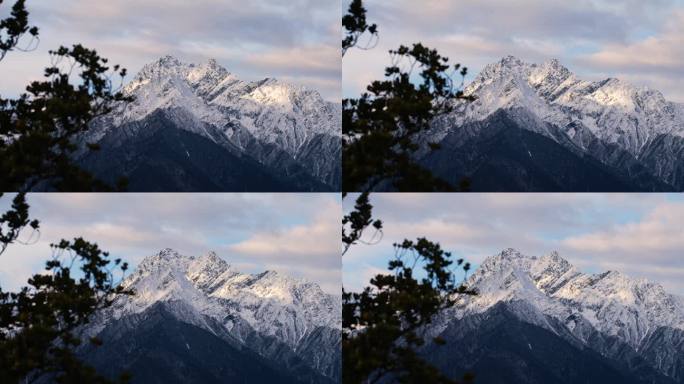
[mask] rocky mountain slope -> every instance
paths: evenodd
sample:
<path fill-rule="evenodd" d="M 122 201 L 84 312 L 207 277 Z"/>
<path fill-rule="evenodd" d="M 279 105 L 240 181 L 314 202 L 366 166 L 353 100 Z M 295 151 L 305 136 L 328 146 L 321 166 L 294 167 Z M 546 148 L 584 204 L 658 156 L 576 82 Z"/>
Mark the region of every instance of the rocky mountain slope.
<path fill-rule="evenodd" d="M 325 293 L 314 283 L 292 278 L 277 272 L 269 271 L 254 275 L 240 273 L 213 252 L 200 257 L 184 256 L 167 248 L 155 255 L 145 258 L 139 265 L 136 271 L 125 279 L 122 286 L 135 290 L 135 296 L 118 298 L 113 306 L 99 314 L 86 331 L 88 335 L 100 335 L 107 345 L 117 344 L 122 338 L 137 334 L 137 329 L 149 329 L 154 335 L 170 327 L 178 328 L 182 322 L 184 331 L 203 334 L 202 338 L 216 338 L 212 343 L 233 350 L 245 350 L 302 382 L 321 383 L 334 382 L 339 379 L 341 356 L 341 298 Z M 149 346 L 139 341 L 140 350 L 131 355 L 149 357 L 144 353 Z M 157 353 L 165 353 L 163 340 L 155 340 Z M 202 345 L 195 343 L 194 347 L 201 351 Z M 227 367 L 230 371 L 238 367 Z"/>
<path fill-rule="evenodd" d="M 684 150 L 684 105 L 666 100 L 660 92 L 646 88 L 639 88 L 615 78 L 594 82 L 580 79 L 556 60 L 551 60 L 540 65 L 527 63 L 517 58 L 510 56 L 485 67 L 465 89 L 465 94 L 478 97 L 474 102 L 456 102 L 454 111 L 436 119 L 431 130 L 421 138 L 426 142 L 443 143 L 442 152 L 453 153 L 466 152 L 454 167 L 443 166 L 435 172 L 444 178 L 471 177 L 481 168 L 493 165 L 489 158 L 503 152 L 519 149 L 538 167 L 553 171 L 565 164 L 562 158 L 535 157 L 544 150 L 532 139 L 524 138 L 513 145 L 501 144 L 492 148 L 483 148 L 501 130 L 524 131 L 528 135 L 539 136 L 558 144 L 555 150 L 572 154 L 579 159 L 600 164 L 605 172 L 632 184 L 627 188 L 619 186 L 623 190 L 684 190 Z M 537 174 L 531 166 L 515 159 L 508 158 L 503 162 L 513 169 L 504 175 Z M 524 179 L 516 184 L 519 190 L 562 190 L 552 184 L 539 186 L 527 185 Z M 432 169 L 446 155 L 423 154 L 426 165 Z M 588 180 L 585 188 L 571 186 L 569 190 L 606 190 Z M 465 149 L 466 144 L 476 146 Z M 503 115 L 508 121 L 500 121 Z"/>
<path fill-rule="evenodd" d="M 555 252 L 541 257 L 527 256 L 513 249 L 506 249 L 497 255 L 487 258 L 467 281 L 468 286 L 477 290 L 478 296 L 459 298 L 458 304 L 438 316 L 428 332 L 434 336 L 438 335 L 456 344 L 460 344 L 468 329 L 482 331 L 483 327 L 493 327 L 489 322 L 505 313 L 505 317 L 541 329 L 577 349 L 601 357 L 596 362 L 625 370 L 641 382 L 684 382 L 682 359 L 684 352 L 682 337 L 684 330 L 684 303 L 680 297 L 668 293 L 658 284 L 642 279 L 633 279 L 619 272 L 611 271 L 593 275 L 582 273 Z M 491 344 L 480 346 L 486 350 L 498 350 L 496 339 L 491 339 Z M 561 364 L 549 354 L 547 364 L 551 366 Z M 470 366 L 461 369 L 474 368 L 478 361 L 470 356 Z M 521 355 L 509 351 L 507 358 L 515 360 Z M 568 370 L 575 370 L 581 367 L 571 365 Z M 471 352 L 484 353 L 471 348 Z M 536 346 L 530 343 L 530 350 Z M 529 340 L 539 340 L 536 336 Z"/>
<path fill-rule="evenodd" d="M 212 60 L 199 65 L 184 63 L 173 57 L 167 56 L 145 66 L 123 90 L 123 94 L 134 97 L 134 101 L 116 106 L 112 112 L 96 120 L 82 142 L 99 143 L 105 150 L 98 152 L 85 152 L 80 155 L 82 164 L 99 176 L 109 179 L 120 176 L 131 177 L 132 189 L 151 190 L 159 189 L 139 181 L 155 172 L 169 179 L 178 173 L 196 173 L 200 176 L 217 177 L 207 172 L 215 168 L 235 171 L 242 166 L 260 167 L 261 174 L 252 177 L 272 182 L 264 189 L 313 191 L 320 190 L 334 190 L 339 187 L 340 165 L 341 106 L 324 100 L 316 91 L 269 78 L 254 82 L 243 81 Z M 208 142 L 202 146 L 184 145 L 188 138 L 177 144 L 178 149 L 161 146 L 161 156 L 148 157 L 149 148 L 140 148 L 140 143 L 155 132 L 180 130 L 187 135 L 196 136 Z M 248 175 L 239 175 L 236 180 L 219 180 L 215 182 L 219 190 L 241 190 L 241 184 L 253 182 Z M 231 161 L 219 161 L 214 158 L 202 159 L 204 147 L 219 148 L 232 157 Z M 207 183 L 176 181 L 174 190 L 213 190 Z M 142 176 L 135 173 L 139 168 L 148 169 Z M 191 172 L 186 162 L 194 162 Z"/>

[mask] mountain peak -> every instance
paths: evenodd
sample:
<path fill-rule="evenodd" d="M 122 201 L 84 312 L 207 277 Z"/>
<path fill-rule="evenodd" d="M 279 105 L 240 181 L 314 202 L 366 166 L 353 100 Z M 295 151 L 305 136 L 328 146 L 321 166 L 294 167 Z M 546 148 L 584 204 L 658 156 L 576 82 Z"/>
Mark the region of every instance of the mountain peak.
<path fill-rule="evenodd" d="M 155 63 L 160 65 L 163 66 L 178 66 L 182 64 L 182 63 L 179 59 L 174 56 L 167 54 L 158 59 Z"/>
<path fill-rule="evenodd" d="M 182 257 L 178 252 L 171 248 L 165 248 L 161 250 L 160 250 L 157 255 L 163 258 L 177 258 Z"/>
<path fill-rule="evenodd" d="M 206 264 L 216 265 L 220 265 L 227 264 L 227 262 L 216 254 L 214 251 L 210 251 L 196 259 L 198 260 L 196 261 Z"/>
<path fill-rule="evenodd" d="M 609 270 L 599 275 L 601 279 L 629 279 L 628 277 L 619 271 L 615 270 Z"/>
<path fill-rule="evenodd" d="M 480 267 L 473 276 L 473 278 L 483 277 L 492 274 L 497 275 L 506 274 L 513 270 L 529 270 L 537 258 L 533 256 L 526 256 L 516 249 L 512 248 L 506 248 L 499 253 L 488 257 L 481 263 Z"/>
<path fill-rule="evenodd" d="M 501 258 L 508 259 L 512 259 L 527 258 L 527 256 L 523 255 L 520 251 L 514 248 L 507 248 L 500 252 L 498 256 Z"/>
<path fill-rule="evenodd" d="M 298 285 L 304 282 L 282 273 L 275 270 L 267 270 L 254 276 L 254 281 L 261 283 L 267 282 L 270 284 Z"/>
<path fill-rule="evenodd" d="M 543 256 L 543 258 L 545 258 L 549 259 L 553 261 L 559 262 L 563 262 L 567 263 L 567 260 L 566 260 L 562 257 L 560 255 L 556 250 L 552 251 L 547 255 Z"/>
<path fill-rule="evenodd" d="M 181 71 L 183 71 L 189 66 L 180 59 L 171 55 L 165 55 L 154 61 L 145 65 L 141 71 L 141 75 L 143 73 L 148 75 L 157 74 L 162 74 L 175 73 Z"/>
<path fill-rule="evenodd" d="M 564 78 L 572 74 L 569 69 L 560 63 L 559 59 L 554 58 L 544 62 L 540 67 L 541 70 L 547 73 L 554 73 L 562 75 Z"/>
<path fill-rule="evenodd" d="M 197 66 L 193 64 L 191 64 L 192 69 L 188 75 L 190 81 L 193 76 L 197 80 L 207 80 L 209 79 L 215 81 L 221 80 L 225 77 L 229 75 L 229 71 L 218 63 L 216 59 L 212 58 L 205 62 L 204 62 Z"/>
<path fill-rule="evenodd" d="M 143 67 L 134 78 L 133 83 L 137 83 L 142 81 L 169 77 L 173 75 L 181 75 L 188 70 L 189 66 L 174 56 L 169 55 L 165 55 L 156 60 L 145 65 Z"/>
<path fill-rule="evenodd" d="M 562 270 L 569 270 L 572 268 L 574 268 L 570 262 L 564 258 L 556 251 L 552 251 L 547 255 L 543 256 L 538 260 L 541 262 L 545 262 L 548 264 L 558 265 Z"/>
<path fill-rule="evenodd" d="M 205 255 L 202 256 L 209 259 L 219 259 L 219 258 L 216 253 L 217 252 L 212 251 L 210 251 L 205 254 Z"/>
<path fill-rule="evenodd" d="M 517 66 L 521 66 L 525 64 L 522 60 L 515 56 L 511 55 L 507 55 L 502 58 L 499 62 L 501 65 L 509 67 Z"/>
<path fill-rule="evenodd" d="M 556 69 L 567 70 L 567 68 L 561 64 L 561 62 L 556 58 L 552 58 L 550 59 L 545 61 L 542 65 L 544 67 L 552 68 Z"/>
<path fill-rule="evenodd" d="M 565 264 L 569 264 L 569 262 L 564 258 L 555 250 L 548 253 L 540 257 L 535 256 L 527 255 L 523 253 L 517 249 L 513 248 L 505 248 L 500 252 L 492 256 L 486 257 L 485 262 L 490 259 L 501 260 L 523 260 L 538 264 L 543 262 L 546 263 L 550 262 L 554 263 Z"/>
<path fill-rule="evenodd" d="M 496 255 L 488 257 L 483 263 L 498 268 L 502 268 L 512 262 L 525 270 L 542 270 L 551 268 L 565 271 L 570 269 L 572 266 L 567 260 L 560 256 L 557 251 L 552 251 L 548 254 L 541 257 L 525 255 L 515 248 L 506 248 Z"/>
<path fill-rule="evenodd" d="M 139 263 L 138 270 L 148 270 L 167 269 L 172 266 L 175 268 L 180 265 L 185 263 L 189 260 L 193 259 L 182 255 L 172 248 L 164 248 L 157 253 L 146 257 Z"/>
<path fill-rule="evenodd" d="M 473 89 L 477 89 L 484 85 L 501 80 L 508 82 L 511 80 L 522 82 L 532 69 L 533 65 L 524 62 L 520 59 L 512 55 L 508 55 L 500 59 L 499 61 L 486 65 L 482 71 L 477 75 L 475 79 L 467 88 Z"/>
<path fill-rule="evenodd" d="M 275 277 L 280 275 L 277 271 L 273 270 L 266 270 L 258 275 L 260 276 L 258 277 Z"/>

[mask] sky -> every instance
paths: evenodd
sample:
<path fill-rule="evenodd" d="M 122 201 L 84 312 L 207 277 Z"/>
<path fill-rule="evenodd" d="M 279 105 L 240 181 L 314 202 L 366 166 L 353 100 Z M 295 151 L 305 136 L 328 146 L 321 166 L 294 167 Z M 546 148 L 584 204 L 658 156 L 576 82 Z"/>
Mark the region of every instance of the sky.
<path fill-rule="evenodd" d="M 129 72 L 129 80 L 146 64 L 168 54 L 189 62 L 199 63 L 213 58 L 243 80 L 259 80 L 270 76 L 310 87 L 319 91 L 326 99 L 339 102 L 341 69 L 340 56 L 340 4 L 334 0 L 265 0 L 251 1 L 229 0 L 108 0 L 61 0 L 57 1 L 27 0 L 31 23 L 40 28 L 40 43 L 37 49 L 29 53 L 12 52 L 0 64 L 3 75 L 0 84 L 0 95 L 18 95 L 30 81 L 39 79 L 50 60 L 48 51 L 60 46 L 81 43 L 87 47 L 95 49 L 112 63 L 122 64 Z M 0 7 L 0 16 L 6 15 L 13 1 L 6 1 Z"/>
<path fill-rule="evenodd" d="M 513 55 L 527 62 L 540 63 L 555 57 L 582 79 L 597 80 L 615 76 L 638 86 L 647 86 L 659 90 L 671 101 L 684 102 L 684 0 L 514 0 L 445 1 L 441 0 L 365 0 L 369 21 L 378 24 L 380 38 L 377 46 L 370 50 L 350 50 L 343 59 L 343 96 L 356 97 L 373 80 L 382 78 L 384 68 L 389 62 L 388 50 L 418 42 L 437 49 L 443 55 L 469 68 L 470 74 L 465 83 L 473 78 L 487 64 L 495 62 L 508 55 Z"/>
<path fill-rule="evenodd" d="M 80 236 L 97 244 L 114 258 L 121 257 L 134 268 L 143 258 L 157 253 L 164 248 L 171 248 L 186 256 L 199 256 L 212 251 L 242 272 L 253 273 L 274 270 L 317 283 L 327 292 L 338 295 L 341 288 L 340 229 L 341 204 L 339 194 L 175 194 L 171 193 L 155 194 L 116 193 L 112 194 L 29 194 L 27 199 L 32 217 L 40 220 L 41 226 L 37 239 L 30 231 L 23 232 L 19 240 L 29 245 L 13 244 L 0 256 L 0 286 L 5 292 L 23 286 L 31 275 L 42 271 L 45 262 L 52 254 L 48 244 Z M 12 197 L 7 194 L 0 199 L 0 213 L 5 211 Z"/>
<path fill-rule="evenodd" d="M 472 263 L 475 269 L 487 256 L 495 255 L 507 248 L 513 248 L 528 256 L 542 256 L 555 251 L 584 273 L 599 273 L 614 269 L 635 278 L 644 278 L 661 284 L 671 293 L 684 296 L 684 195 L 677 194 L 436 194 L 387 193 L 371 195 L 371 202 L 374 206 L 374 216 L 384 221 L 383 237 L 376 245 L 354 245 L 343 257 L 343 282 L 346 290 L 356 290 L 367 285 L 371 277 L 386 270 L 388 260 L 394 255 L 392 244 L 403 240 L 424 237 L 440 243 L 445 250 Z M 350 195 L 345 198 L 343 204 L 346 212 L 350 209 L 355 197 Z"/>

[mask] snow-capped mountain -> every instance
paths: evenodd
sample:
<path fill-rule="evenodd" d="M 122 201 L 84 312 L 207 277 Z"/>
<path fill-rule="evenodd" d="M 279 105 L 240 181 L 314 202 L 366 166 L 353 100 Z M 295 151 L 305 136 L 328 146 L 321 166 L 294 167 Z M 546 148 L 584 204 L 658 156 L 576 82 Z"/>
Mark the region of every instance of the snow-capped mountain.
<path fill-rule="evenodd" d="M 231 154 L 246 158 L 286 180 L 295 179 L 294 189 L 321 189 L 296 179 L 306 176 L 333 190 L 339 183 L 339 158 L 341 127 L 341 105 L 324 100 L 317 91 L 268 78 L 254 82 L 243 81 L 213 60 L 199 65 L 184 63 L 173 57 L 167 56 L 145 66 L 123 89 L 123 94 L 134 97 L 134 101 L 116 106 L 112 112 L 96 120 L 83 141 L 126 150 L 130 146 L 126 141 L 136 136 L 138 144 L 160 125 L 181 130 L 186 134 L 196 135 Z M 203 155 L 184 147 L 180 152 L 190 160 Z M 121 167 L 122 176 L 129 176 L 137 165 L 133 163 Z M 121 155 L 116 161 L 124 164 L 132 155 Z M 230 166 L 217 164 L 215 159 L 204 166 Z M 165 156 L 171 159 L 178 154 L 174 152 Z M 91 159 L 84 164 L 92 163 Z"/>
<path fill-rule="evenodd" d="M 145 313 L 162 303 L 176 320 L 210 332 L 220 338 L 226 333 L 231 341 L 243 346 L 269 360 L 291 360 L 295 356 L 321 375 L 335 380 L 339 374 L 340 353 L 341 298 L 323 292 L 317 284 L 293 278 L 275 271 L 268 271 L 254 275 L 241 273 L 212 252 L 199 257 L 181 255 L 170 249 L 164 249 L 157 254 L 147 257 L 138 265 L 137 269 L 122 282 L 122 286 L 135 292 L 133 296 L 119 297 L 112 306 L 97 316 L 87 331 L 89 335 L 96 335 L 112 324 L 141 315 L 144 320 L 135 320 L 144 324 Z"/>
<path fill-rule="evenodd" d="M 478 100 L 463 105 L 465 113 L 460 117 L 463 122 L 480 121 L 499 109 L 524 108 L 543 121 L 551 123 L 564 129 L 569 138 L 576 138 L 580 125 L 605 142 L 617 144 L 637 157 L 646 144 L 659 135 L 666 134 L 684 137 L 684 105 L 667 101 L 660 92 L 645 87 L 639 88 L 618 79 L 612 78 L 596 82 L 582 80 L 554 59 L 540 65 L 526 63 L 515 57 L 509 56 L 496 63 L 487 65 L 465 89 L 464 94 L 477 96 Z M 583 141 L 577 140 L 578 145 L 584 145 Z"/>
<path fill-rule="evenodd" d="M 437 119 L 423 140 L 431 142 L 441 142 L 451 136 L 446 142 L 446 151 L 454 151 L 466 141 L 491 134 L 493 125 L 502 124 L 496 117 L 503 113 L 510 119 L 503 124 L 510 130 L 521 129 L 549 140 L 561 149 L 577 156 L 595 161 L 628 181 L 636 177 L 643 178 L 644 171 L 667 186 L 637 185 L 633 189 L 684 189 L 684 178 L 681 167 L 684 156 L 684 104 L 667 101 L 660 92 L 644 87 L 636 87 L 624 81 L 614 78 L 593 82 L 580 79 L 556 60 L 550 60 L 540 65 L 527 63 L 509 55 L 495 63 L 486 66 L 464 90 L 464 94 L 476 96 L 474 102 L 456 102 L 454 111 Z M 475 155 L 480 163 L 466 165 L 463 177 L 476 173 L 476 169 L 487 161 Z M 533 162 L 536 155 L 534 144 L 525 149 L 527 139 L 518 143 Z M 559 165 L 547 162 L 543 165 L 552 169 Z"/>
<path fill-rule="evenodd" d="M 566 341 L 591 350 L 611 359 L 628 360 L 635 357 L 649 361 L 652 368 L 676 380 L 684 380 L 684 367 L 678 359 L 684 351 L 681 339 L 684 334 L 684 304 L 680 297 L 667 293 L 661 285 L 642 279 L 634 279 L 616 271 L 593 274 L 582 273 L 555 252 L 541 257 L 527 256 L 514 249 L 507 249 L 498 254 L 487 258 L 467 281 L 466 286 L 477 291 L 475 296 L 459 297 L 456 305 L 437 316 L 428 333 L 432 335 L 440 335 L 455 321 L 486 315 L 497 306 L 504 305 L 521 321 L 543 329 Z M 672 334 L 672 344 L 662 343 L 663 333 Z M 657 346 L 653 339 L 661 339 Z"/>
<path fill-rule="evenodd" d="M 660 327 L 670 327 L 684 330 L 684 306 L 678 297 L 667 293 L 661 285 L 642 279 L 633 279 L 617 271 L 613 271 L 592 275 L 582 273 L 555 252 L 541 257 L 526 256 L 513 249 L 506 249 L 497 255 L 487 258 L 469 279 L 466 285 L 477 290 L 478 294 L 459 304 L 458 311 L 460 316 L 485 311 L 498 302 L 522 300 L 531 304 L 542 313 L 554 316 L 565 323 L 571 331 L 581 319 L 586 321 L 600 331 L 619 338 L 635 347 L 651 332 Z"/>

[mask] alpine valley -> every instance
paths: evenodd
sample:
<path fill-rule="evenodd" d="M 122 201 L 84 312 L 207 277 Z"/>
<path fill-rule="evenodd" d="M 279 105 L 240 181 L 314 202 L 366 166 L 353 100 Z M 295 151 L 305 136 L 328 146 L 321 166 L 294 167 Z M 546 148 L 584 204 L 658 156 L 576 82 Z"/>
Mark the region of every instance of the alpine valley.
<path fill-rule="evenodd" d="M 324 100 L 317 91 L 269 78 L 254 82 L 243 81 L 212 60 L 200 65 L 186 64 L 171 56 L 167 56 L 145 66 L 123 89 L 124 95 L 134 97 L 133 102 L 121 102 L 108 114 L 93 121 L 90 129 L 80 140 L 81 149 L 76 153 L 79 164 L 99 178 L 113 184 L 123 177 L 127 179 L 129 191 L 255 191 L 339 191 L 341 170 L 341 105 Z M 92 152 L 86 144 L 95 144 L 101 149 Z"/>
<path fill-rule="evenodd" d="M 435 119 L 430 130 L 420 138 L 423 144 L 438 143 L 439 149 L 432 151 L 424 150 L 419 153 L 419 162 L 438 176 L 455 185 L 465 179 L 470 180 L 473 191 L 568 191 L 572 192 L 649 191 L 684 191 L 684 104 L 667 101 L 660 92 L 646 88 L 639 88 L 615 78 L 594 82 L 580 79 L 556 60 L 550 60 L 540 65 L 527 63 L 510 56 L 484 68 L 464 90 L 464 94 L 475 96 L 477 100 L 470 102 L 455 101 L 452 111 Z"/>
<path fill-rule="evenodd" d="M 113 305 L 97 314 L 84 331 L 84 336 L 97 336 L 103 343 L 100 347 L 86 346 L 81 351 L 82 356 L 103 375 L 114 377 L 121 372 L 131 373 L 133 383 L 288 383 L 326 384 L 339 382 L 341 365 L 341 298 L 322 291 L 318 285 L 271 271 L 253 275 L 240 273 L 213 252 L 197 257 L 181 255 L 170 249 L 164 249 L 157 254 L 145 258 L 133 273 L 122 282 L 123 286 L 134 291 L 134 295 L 118 297 Z"/>
<path fill-rule="evenodd" d="M 438 314 L 426 332 L 431 337 L 441 337 L 447 344 L 428 344 L 422 352 L 437 366 L 452 378 L 461 378 L 465 372 L 474 373 L 476 383 L 540 384 L 545 383 L 653 383 L 664 384 L 684 383 L 684 298 L 668 293 L 658 284 L 641 279 L 634 279 L 614 270 L 593 275 L 582 273 L 555 252 L 541 257 L 527 256 L 513 249 L 506 249 L 497 255 L 487 258 L 465 284 L 479 293 L 474 296 L 458 297 L 456 305 Z"/>

